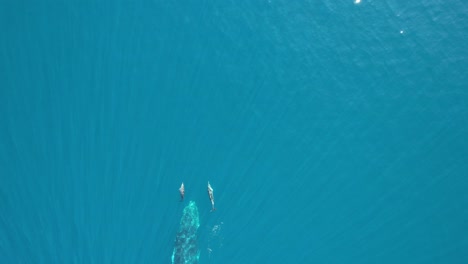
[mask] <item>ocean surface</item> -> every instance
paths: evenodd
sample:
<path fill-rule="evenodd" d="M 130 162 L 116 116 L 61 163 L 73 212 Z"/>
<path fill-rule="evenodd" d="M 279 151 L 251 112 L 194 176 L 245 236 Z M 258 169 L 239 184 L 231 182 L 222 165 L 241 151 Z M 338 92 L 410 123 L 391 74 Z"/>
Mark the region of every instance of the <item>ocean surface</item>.
<path fill-rule="evenodd" d="M 1 0 L 0 9 L 0 263 L 170 263 L 184 206 L 194 200 L 199 210 L 198 248 L 201 264 L 210 263 L 341 263 L 468 263 L 468 1 L 342 0 L 292 1 L 288 0 L 164 1 L 47 1 Z M 216 211 L 212 212 L 206 189 L 209 180 L 214 192 Z M 178 189 L 184 181 L 186 199 L 181 203 Z"/>

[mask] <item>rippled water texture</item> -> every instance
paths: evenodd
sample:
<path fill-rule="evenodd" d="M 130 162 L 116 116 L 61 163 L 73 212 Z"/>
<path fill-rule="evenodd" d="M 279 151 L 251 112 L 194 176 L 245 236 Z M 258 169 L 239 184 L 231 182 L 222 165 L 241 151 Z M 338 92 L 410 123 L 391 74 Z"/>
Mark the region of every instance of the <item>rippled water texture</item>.
<path fill-rule="evenodd" d="M 339 0 L 297 1 L 276 0 L 176 1 L 4 1 L 0 5 L 0 263 L 170 263 L 184 208 L 192 201 L 197 203 L 199 219 L 197 246 L 201 263 L 370 263 L 467 263 L 468 176 L 468 6 L 466 1 Z M 216 208 L 214 213 L 207 192 L 207 180 L 213 188 Z M 184 182 L 186 198 L 181 203 L 178 189 Z"/>

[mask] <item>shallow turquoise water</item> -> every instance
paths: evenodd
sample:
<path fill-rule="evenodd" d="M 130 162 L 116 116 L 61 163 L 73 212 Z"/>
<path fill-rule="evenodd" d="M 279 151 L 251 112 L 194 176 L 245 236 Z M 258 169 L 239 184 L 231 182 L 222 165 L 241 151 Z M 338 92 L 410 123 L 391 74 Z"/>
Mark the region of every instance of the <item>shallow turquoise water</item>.
<path fill-rule="evenodd" d="M 0 263 L 169 263 L 182 211 L 191 199 L 197 202 L 200 214 L 199 243 L 200 263 L 467 263 L 468 183 L 468 57 L 468 5 L 460 1 L 365 1 L 355 4 L 351 1 L 190 1 L 77 1 L 1 1 L 0 6 L 0 251 Z M 205 190 L 208 179 L 214 188 L 217 210 L 213 213 Z M 186 187 L 186 202 L 180 203 L 178 189 L 182 180 Z"/>

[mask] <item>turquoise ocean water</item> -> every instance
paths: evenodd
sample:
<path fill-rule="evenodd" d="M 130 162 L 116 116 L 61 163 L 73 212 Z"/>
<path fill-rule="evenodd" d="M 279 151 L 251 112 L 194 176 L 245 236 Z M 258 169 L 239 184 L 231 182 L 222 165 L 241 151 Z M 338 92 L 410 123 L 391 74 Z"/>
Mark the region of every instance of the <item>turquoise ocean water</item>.
<path fill-rule="evenodd" d="M 390 1 L 362 0 L 358 5 L 352 0 L 287 1 L 283 0 L 242 1 L 44 1 L 0 1 L 0 263 L 170 263 L 182 210 L 192 200 L 196 202 L 200 216 L 198 244 L 202 263 L 468 263 L 468 28 L 468 3 L 460 0 Z M 206 189 L 208 179 L 213 187 L 217 210 L 212 212 Z M 178 189 L 183 180 L 186 189 L 185 201 L 180 203 Z"/>

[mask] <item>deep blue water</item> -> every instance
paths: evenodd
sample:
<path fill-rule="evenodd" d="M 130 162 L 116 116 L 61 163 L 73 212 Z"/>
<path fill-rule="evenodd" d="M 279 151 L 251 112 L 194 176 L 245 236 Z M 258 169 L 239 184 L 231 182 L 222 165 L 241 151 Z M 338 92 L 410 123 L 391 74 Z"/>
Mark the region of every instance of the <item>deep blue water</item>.
<path fill-rule="evenodd" d="M 468 3 L 460 0 L 390 1 L 363 0 L 357 5 L 352 0 L 290 1 L 282 0 L 242 1 L 22 1 L 0 1 L 0 263 L 169 263 L 183 207 L 194 199 L 200 211 L 199 247 L 201 263 L 468 263 L 468 34 Z M 213 212 L 205 189 L 208 179 L 214 190 L 217 210 Z M 186 190 L 185 202 L 180 203 L 178 189 L 183 180 Z"/>

